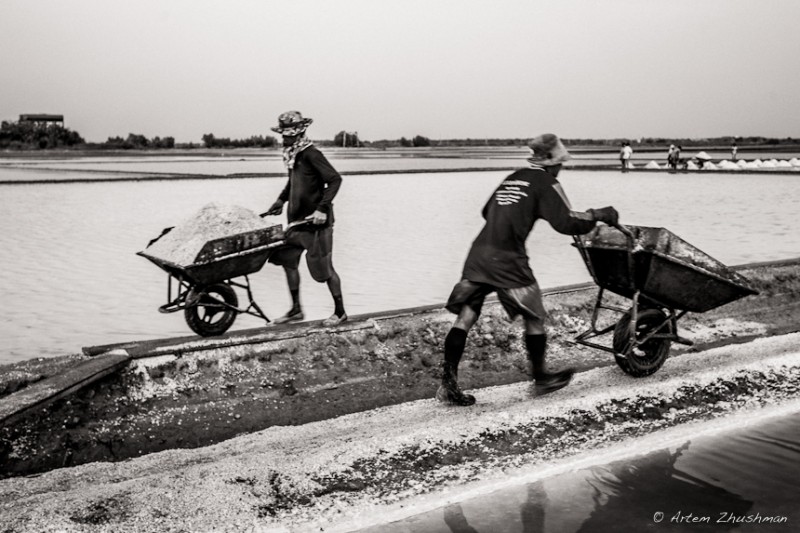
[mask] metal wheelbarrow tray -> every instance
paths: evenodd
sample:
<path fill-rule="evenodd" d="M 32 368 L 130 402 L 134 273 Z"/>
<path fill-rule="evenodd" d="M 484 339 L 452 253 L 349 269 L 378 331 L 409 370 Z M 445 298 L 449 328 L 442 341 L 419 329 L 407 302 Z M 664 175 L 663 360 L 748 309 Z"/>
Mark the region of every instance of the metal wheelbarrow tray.
<path fill-rule="evenodd" d="M 277 225 L 211 240 L 205 243 L 191 264 L 183 265 L 149 254 L 146 250 L 136 253 L 155 264 L 168 273 L 167 304 L 158 308 L 161 313 L 170 313 L 183 310 L 188 324 L 193 331 L 203 336 L 219 335 L 228 330 L 239 313 L 249 314 L 271 322 L 254 300 L 248 275 L 260 271 L 273 251 L 285 243 L 282 227 Z M 245 289 L 248 299 L 248 307 L 240 308 L 234 287 Z M 177 283 L 177 293 L 173 292 L 173 278 Z M 244 278 L 243 282 L 234 278 Z"/>
<path fill-rule="evenodd" d="M 677 320 L 688 312 L 705 312 L 749 295 L 758 294 L 745 278 L 725 265 L 664 228 L 636 226 L 621 226 L 617 228 L 601 225 L 587 234 L 575 237 L 575 245 L 579 250 L 594 281 L 600 287 L 590 329 L 575 337 L 577 342 L 614 353 L 616 361 L 624 371 L 637 377 L 649 375 L 658 370 L 666 359 L 671 341 L 688 344 L 692 342 L 677 335 Z M 618 323 L 598 330 L 597 321 L 600 308 L 623 313 Z M 626 309 L 603 303 L 603 294 L 605 290 L 632 300 L 631 308 Z M 613 330 L 614 336 L 611 348 L 589 341 Z"/>

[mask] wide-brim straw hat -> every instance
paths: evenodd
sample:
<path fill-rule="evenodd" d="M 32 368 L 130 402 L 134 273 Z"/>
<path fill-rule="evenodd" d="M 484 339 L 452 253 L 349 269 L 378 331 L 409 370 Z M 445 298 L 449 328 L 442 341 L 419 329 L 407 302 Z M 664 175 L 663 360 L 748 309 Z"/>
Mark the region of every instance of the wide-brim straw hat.
<path fill-rule="evenodd" d="M 529 162 L 543 166 L 551 166 L 560 164 L 571 159 L 571 155 L 557 136 L 551 133 L 548 133 L 537 136 L 529 141 L 528 146 L 532 151 L 532 156 L 528 158 Z"/>
<path fill-rule="evenodd" d="M 311 118 L 304 118 L 299 111 L 288 111 L 281 114 L 278 119 L 278 126 L 270 128 L 271 130 L 283 135 L 291 136 L 298 135 L 304 132 L 313 121 Z"/>

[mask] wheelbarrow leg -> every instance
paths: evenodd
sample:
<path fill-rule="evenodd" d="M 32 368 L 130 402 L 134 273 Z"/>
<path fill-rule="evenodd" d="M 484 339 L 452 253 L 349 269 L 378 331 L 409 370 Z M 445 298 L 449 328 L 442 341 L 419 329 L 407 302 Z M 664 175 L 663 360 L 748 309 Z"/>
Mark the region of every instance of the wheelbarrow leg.
<path fill-rule="evenodd" d="M 247 296 L 251 306 L 255 309 L 256 313 L 268 323 L 272 322 L 265 314 L 260 307 L 254 300 L 249 280 L 249 276 L 245 275 Z"/>
<path fill-rule="evenodd" d="M 639 311 L 639 303 L 640 291 L 636 290 L 634 293 L 632 300 L 632 306 L 630 311 L 631 317 L 628 328 L 628 342 L 623 355 L 627 357 L 632 352 L 636 345 L 636 335 Z"/>
<path fill-rule="evenodd" d="M 614 330 L 616 324 L 612 324 L 601 329 L 598 329 L 597 322 L 599 318 L 600 309 L 604 309 L 622 313 L 627 311 L 624 309 L 603 303 L 604 289 L 600 286 L 596 299 L 589 328 L 575 337 L 574 341 L 579 344 L 602 350 L 607 352 L 614 353 L 613 349 L 595 342 L 590 341 L 589 339 L 600 337 Z"/>

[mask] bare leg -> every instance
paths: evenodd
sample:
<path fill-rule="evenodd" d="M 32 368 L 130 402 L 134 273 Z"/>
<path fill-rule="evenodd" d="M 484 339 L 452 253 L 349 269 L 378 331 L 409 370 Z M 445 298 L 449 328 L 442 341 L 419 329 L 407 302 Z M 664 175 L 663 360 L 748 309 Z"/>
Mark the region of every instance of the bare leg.
<path fill-rule="evenodd" d="M 539 318 L 525 318 L 525 331 L 526 335 L 541 335 L 545 334 L 545 329 L 543 320 Z"/>
<path fill-rule="evenodd" d="M 336 325 L 348 319 L 344 308 L 340 277 L 336 271 L 331 268 L 331 275 L 326 282 L 335 304 L 334 315 L 324 322 L 325 325 Z"/>
<path fill-rule="evenodd" d="M 286 277 L 292 300 L 292 308 L 283 316 L 278 318 L 273 321 L 277 324 L 301 321 L 304 317 L 301 306 L 299 294 L 300 280 L 299 269 L 284 266 Z"/>
<path fill-rule="evenodd" d="M 452 327 L 468 332 L 478 319 L 478 315 L 472 308 L 467 305 L 464 305 L 458 315 Z"/>
<path fill-rule="evenodd" d="M 285 272 L 288 286 L 290 291 L 294 291 L 299 290 L 300 284 L 300 280 L 299 269 L 294 268 L 284 267 Z"/>

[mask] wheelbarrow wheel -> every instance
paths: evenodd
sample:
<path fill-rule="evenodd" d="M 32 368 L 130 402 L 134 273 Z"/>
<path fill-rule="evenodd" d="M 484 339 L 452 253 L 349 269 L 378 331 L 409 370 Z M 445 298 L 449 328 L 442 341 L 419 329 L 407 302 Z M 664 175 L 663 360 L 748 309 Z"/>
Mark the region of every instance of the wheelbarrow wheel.
<path fill-rule="evenodd" d="M 237 312 L 234 308 L 238 306 L 238 298 L 234 289 L 226 283 L 217 283 L 201 288 L 192 288 L 187 297 L 188 302 L 196 301 L 196 303 L 189 306 L 184 311 L 187 324 L 196 333 L 202 336 L 210 336 L 221 335 L 230 328 L 236 318 Z"/>
<path fill-rule="evenodd" d="M 615 353 L 615 361 L 622 370 L 633 377 L 643 377 L 651 375 L 661 368 L 668 356 L 672 340 L 659 338 L 653 338 L 636 347 L 629 349 L 631 338 L 630 331 L 631 311 L 623 315 L 615 327 L 613 337 L 613 346 Z M 660 333 L 668 333 L 672 330 L 669 323 L 664 324 L 667 318 L 663 311 L 656 309 L 647 309 L 639 311 L 636 326 L 636 340 L 640 341 L 661 325 Z"/>

